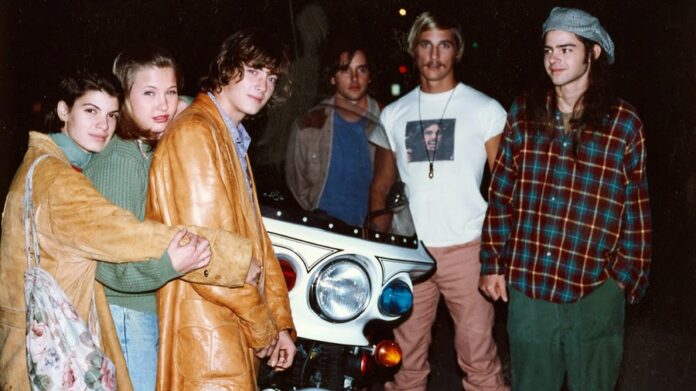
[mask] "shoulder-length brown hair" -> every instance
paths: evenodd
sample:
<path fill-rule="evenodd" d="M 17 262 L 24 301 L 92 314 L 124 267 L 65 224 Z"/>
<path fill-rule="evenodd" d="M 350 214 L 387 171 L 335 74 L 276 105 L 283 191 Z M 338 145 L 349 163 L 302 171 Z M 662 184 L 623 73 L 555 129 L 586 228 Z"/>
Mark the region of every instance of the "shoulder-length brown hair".
<path fill-rule="evenodd" d="M 207 76 L 201 79 L 201 87 L 204 92 L 218 93 L 231 82 L 237 82 L 243 78 L 244 65 L 255 69 L 267 68 L 273 73 L 281 77 L 287 73 L 289 59 L 286 47 L 277 38 L 261 29 L 251 28 L 238 31 L 229 36 L 222 44 L 216 56 L 212 62 Z M 289 83 L 278 84 L 284 86 L 280 91 L 276 90 L 269 103 L 269 106 L 284 101 L 290 93 Z"/>
<path fill-rule="evenodd" d="M 146 67 L 167 68 L 173 68 L 177 82 L 177 89 L 180 89 L 183 83 L 183 76 L 181 70 L 171 54 L 165 49 L 156 45 L 146 44 L 141 44 L 125 50 L 118 55 L 114 61 L 113 68 L 113 72 L 119 80 L 124 91 L 125 99 L 127 99 L 133 87 L 137 72 Z M 148 129 L 141 129 L 136 123 L 128 108 L 128 105 L 123 105 L 119 122 L 116 132 L 121 139 L 130 140 L 142 139 L 152 148 L 156 147 L 157 139 Z"/>
<path fill-rule="evenodd" d="M 585 52 L 585 62 L 591 62 L 587 89 L 576 103 L 569 124 L 573 132 L 574 151 L 577 151 L 577 146 L 581 142 L 584 132 L 601 130 L 602 122 L 611 111 L 616 99 L 610 73 L 609 64 L 606 54 L 603 49 L 597 59 L 592 57 L 594 45 L 598 45 L 598 43 L 580 36 L 576 35 L 583 45 Z M 540 88 L 531 89 L 527 106 L 528 118 L 533 118 L 540 125 L 539 129 L 549 137 L 553 136 L 553 129 L 554 117 L 557 107 L 557 99 L 552 82 L 545 72 L 542 77 L 544 81 L 540 84 Z"/>

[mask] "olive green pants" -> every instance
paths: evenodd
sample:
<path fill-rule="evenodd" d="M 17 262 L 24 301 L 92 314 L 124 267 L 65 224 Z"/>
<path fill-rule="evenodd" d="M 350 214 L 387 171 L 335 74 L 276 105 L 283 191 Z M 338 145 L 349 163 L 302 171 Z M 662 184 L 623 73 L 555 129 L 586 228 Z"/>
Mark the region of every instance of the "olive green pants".
<path fill-rule="evenodd" d="M 605 283 L 577 302 L 569 304 L 558 304 L 530 298 L 515 289 L 510 289 L 508 328 L 510 342 L 513 391 L 559 391 L 567 374 L 567 387 L 572 391 L 613 391 L 621 368 L 623 348 L 625 301 L 623 291 L 614 280 L 608 279 Z"/>

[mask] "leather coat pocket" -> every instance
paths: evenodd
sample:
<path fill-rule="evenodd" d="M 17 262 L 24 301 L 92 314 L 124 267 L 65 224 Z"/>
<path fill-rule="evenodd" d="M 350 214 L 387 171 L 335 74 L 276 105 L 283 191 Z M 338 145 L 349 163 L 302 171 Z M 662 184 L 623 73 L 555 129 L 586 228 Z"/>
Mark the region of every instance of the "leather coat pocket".
<path fill-rule="evenodd" d="M 226 309 L 203 300 L 188 299 L 182 301 L 180 306 L 181 316 L 185 323 L 178 331 L 177 338 L 177 365 L 182 376 L 194 382 L 218 378 L 246 376 L 250 369 L 245 356 L 240 326 L 236 316 Z"/>

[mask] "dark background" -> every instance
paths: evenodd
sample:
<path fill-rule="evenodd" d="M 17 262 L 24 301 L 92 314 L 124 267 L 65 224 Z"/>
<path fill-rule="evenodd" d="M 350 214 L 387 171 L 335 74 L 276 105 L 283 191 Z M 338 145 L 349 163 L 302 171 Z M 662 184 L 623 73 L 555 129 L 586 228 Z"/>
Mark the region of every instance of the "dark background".
<path fill-rule="evenodd" d="M 553 5 L 581 7 L 599 18 L 615 42 L 617 63 L 612 67 L 619 94 L 637 108 L 645 125 L 648 142 L 650 195 L 654 221 L 654 255 L 650 289 L 644 301 L 628 308 L 625 361 L 620 390 L 673 390 L 696 389 L 696 300 L 696 255 L 694 250 L 696 213 L 695 133 L 696 49 L 696 1 L 524 1 L 502 0 L 480 1 L 455 0 L 447 1 L 346 0 L 317 2 L 326 12 L 331 33 L 353 34 L 368 39 L 377 56 L 373 56 L 373 94 L 384 103 L 390 103 L 389 84 L 399 82 L 407 92 L 418 80 L 399 40 L 421 10 L 440 8 L 459 18 L 467 44 L 464 59 L 457 70 L 461 80 L 499 100 L 507 108 L 514 97 L 539 78 L 542 71 L 540 28 Z M 38 126 L 36 110 L 61 73 L 85 65 L 108 70 L 115 55 L 131 43 L 142 41 L 156 42 L 170 49 L 181 64 L 187 77 L 183 93 L 195 95 L 197 78 L 203 74 L 222 39 L 240 27 L 257 26 L 278 32 L 299 57 L 303 53 L 302 42 L 294 43 L 291 19 L 310 1 L 164 1 L 105 0 L 101 1 L 0 1 L 0 200 L 5 193 L 26 149 L 27 131 Z M 447 317 L 441 317 L 436 328 L 432 389 L 457 389 L 458 377 L 449 342 Z M 248 127 L 259 136 L 264 122 L 264 115 Z M 501 354 L 505 355 L 503 323 L 498 322 L 497 333 L 502 339 Z M 403 76 L 396 69 L 403 64 L 410 70 Z M 402 6 L 409 12 L 402 18 L 396 11 Z M 500 317 L 504 319 L 504 308 L 499 308 Z"/>

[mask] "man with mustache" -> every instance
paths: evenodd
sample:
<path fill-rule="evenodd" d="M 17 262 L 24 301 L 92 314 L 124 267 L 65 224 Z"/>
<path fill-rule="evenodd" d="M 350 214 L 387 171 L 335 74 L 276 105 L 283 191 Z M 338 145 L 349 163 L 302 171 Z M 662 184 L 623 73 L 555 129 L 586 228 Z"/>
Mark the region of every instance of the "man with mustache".
<path fill-rule="evenodd" d="M 483 231 L 481 290 L 492 299 L 509 301 L 508 329 L 510 341 L 513 390 L 559 390 L 565 381 L 570 390 L 614 390 L 621 366 L 623 347 L 625 297 L 632 303 L 641 299 L 647 288 L 651 254 L 651 223 L 646 170 L 646 150 L 642 123 L 633 107 L 611 93 L 607 69 L 614 61 L 614 43 L 597 18 L 581 10 L 557 7 L 552 10 L 542 29 L 543 60 L 548 82 L 517 98 L 512 105 L 492 175 L 489 197 L 489 208 Z"/>
<path fill-rule="evenodd" d="M 453 69 L 463 54 L 463 39 L 455 23 L 444 16 L 426 12 L 417 17 L 408 36 L 407 47 L 419 72 L 420 86 L 385 108 L 381 116 L 401 178 L 405 182 L 416 231 L 437 263 L 437 269 L 429 278 L 414 285 L 414 303 L 412 313 L 393 333 L 403 352 L 403 362 L 393 381 L 385 384 L 385 390 L 426 390 L 429 370 L 428 351 L 431 340 L 431 329 L 436 316 L 439 298 L 443 295 L 454 322 L 457 360 L 465 376 L 462 383 L 466 390 L 506 390 L 492 332 L 494 313 L 493 306 L 478 292 L 480 233 L 487 205 L 479 190 L 486 161 L 492 166 L 505 122 L 505 111 L 495 100 L 456 80 Z M 390 165 L 377 165 L 375 173 L 375 187 L 386 189 L 395 176 Z"/>

